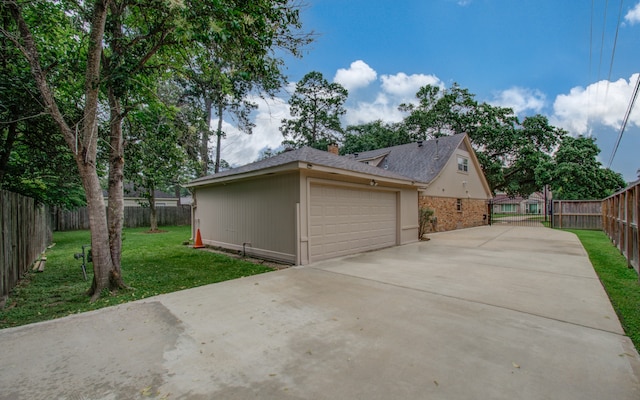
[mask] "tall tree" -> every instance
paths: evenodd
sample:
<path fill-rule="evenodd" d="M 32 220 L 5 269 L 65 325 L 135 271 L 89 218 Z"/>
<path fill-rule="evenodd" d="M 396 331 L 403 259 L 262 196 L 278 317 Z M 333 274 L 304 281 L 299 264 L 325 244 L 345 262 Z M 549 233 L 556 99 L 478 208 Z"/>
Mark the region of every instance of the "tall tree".
<path fill-rule="evenodd" d="M 94 266 L 94 279 L 89 292 L 95 300 L 104 289 L 115 289 L 123 286 L 120 268 L 122 213 L 122 180 L 124 160 L 122 121 L 131 105 L 135 104 L 141 79 L 149 69 L 164 70 L 175 68 L 175 52 L 193 46 L 211 47 L 209 43 L 216 42 L 222 58 L 226 52 L 237 52 L 240 48 L 257 64 L 288 39 L 296 39 L 295 30 L 300 26 L 297 11 L 285 0 L 260 0 L 249 2 L 222 0 L 215 2 L 169 2 L 157 1 L 142 3 L 129 0 L 95 0 L 89 3 L 53 2 L 18 3 L 14 0 L 3 0 L 2 4 L 15 22 L 15 27 L 0 31 L 20 52 L 27 61 L 47 112 L 54 119 L 75 159 L 86 194 L 90 217 Z M 110 170 L 109 175 L 110 195 L 109 228 L 97 167 L 98 126 L 101 94 L 105 94 L 110 115 L 109 120 Z M 77 29 L 73 34 L 64 35 L 68 42 L 76 46 L 75 52 L 65 53 L 68 58 L 76 57 L 69 70 L 56 70 L 56 62 L 47 63 L 43 37 L 59 32 L 58 21 Z M 82 110 L 82 119 L 72 120 L 61 111 L 62 98 L 51 83 L 61 76 L 70 76 L 69 81 L 81 82 L 82 96 L 77 97 Z M 82 71 L 81 77 L 73 74 L 71 70 Z"/>
<path fill-rule="evenodd" d="M 541 190 L 539 171 L 550 159 L 550 155 L 566 132 L 549 124 L 546 116 L 538 115 L 525 117 L 521 123 L 508 108 L 496 107 L 486 104 L 482 104 L 475 114 L 478 122 L 470 126 L 468 132 L 491 188 L 494 191 L 498 190 L 503 191 L 510 195 L 528 197 L 531 193 Z"/>
<path fill-rule="evenodd" d="M 109 162 L 107 219 L 109 230 L 109 242 L 113 266 L 111 276 L 111 288 L 121 288 L 125 287 L 121 272 L 122 229 L 124 222 L 124 190 L 125 146 L 122 123 L 129 112 L 151 94 L 145 88 L 156 86 L 152 83 L 157 77 L 156 71 L 161 69 L 165 61 L 159 52 L 181 38 L 175 31 L 177 27 L 174 21 L 180 19 L 181 6 L 168 4 L 141 3 L 128 0 L 110 0 L 104 39 L 106 44 L 102 54 L 102 82 L 108 103 L 109 121 L 108 158 Z"/>
<path fill-rule="evenodd" d="M 125 149 L 125 155 L 127 159 L 125 166 L 125 177 L 145 199 L 150 211 L 150 231 L 158 231 L 155 196 L 156 190 L 165 190 L 174 184 L 184 164 L 185 152 L 178 144 L 178 138 L 180 134 L 174 121 L 178 111 L 175 107 L 167 106 L 158 102 L 153 102 L 138 110 L 129 113 L 125 127 L 127 142 Z"/>
<path fill-rule="evenodd" d="M 185 68 L 181 69 L 180 80 L 185 89 L 185 99 L 191 100 L 191 104 L 199 104 L 203 111 L 202 116 L 205 122 L 200 124 L 199 159 L 201 167 L 198 176 L 208 175 L 211 162 L 209 153 L 210 149 L 211 123 L 214 113 L 217 118 L 217 127 L 213 133 L 216 139 L 214 169 L 214 173 L 218 173 L 222 165 L 221 154 L 221 144 L 225 134 L 222 128 L 225 117 L 231 117 L 240 131 L 251 134 L 254 125 L 249 116 L 258 106 L 248 98 L 249 94 L 273 97 L 287 82 L 282 70 L 283 61 L 272 52 L 267 52 L 255 45 L 267 40 L 270 47 L 276 47 L 295 56 L 300 56 L 301 48 L 311 42 L 313 36 L 296 32 L 301 26 L 297 7 L 289 5 L 289 0 L 276 0 L 270 9 L 256 2 L 248 2 L 247 7 L 252 9 L 261 19 L 256 23 L 264 28 L 265 32 L 253 37 L 255 43 L 250 46 L 240 43 L 235 46 L 226 45 L 222 49 L 219 42 L 210 42 L 183 53 Z"/>
<path fill-rule="evenodd" d="M 79 121 L 69 121 L 67 116 L 62 113 L 58 98 L 49 81 L 50 71 L 44 68 L 37 40 L 32 33 L 33 28 L 24 17 L 30 13 L 24 13 L 21 5 L 14 1 L 6 0 L 2 3 L 8 10 L 16 24 L 16 31 L 11 32 L 3 30 L 3 34 L 16 46 L 28 62 L 34 79 L 43 101 L 45 109 L 55 121 L 65 140 L 69 149 L 73 152 L 86 195 L 91 229 L 92 254 L 94 265 L 94 280 L 92 286 L 92 294 L 96 299 L 103 288 L 109 288 L 112 278 L 119 279 L 113 276 L 113 263 L 109 246 L 109 235 L 106 222 L 106 211 L 97 169 L 98 115 L 100 88 L 101 59 L 105 25 L 108 12 L 108 0 L 95 0 L 87 11 L 88 32 L 81 32 L 80 37 L 87 37 L 86 46 L 81 52 L 84 69 L 83 88 L 83 118 Z M 57 3 L 56 7 L 51 6 L 43 16 L 54 19 L 67 20 L 62 3 Z M 70 13 L 72 17 L 77 17 L 77 13 Z M 43 33 L 39 28 L 35 33 Z M 41 6 L 36 2 L 35 7 Z"/>
<path fill-rule="evenodd" d="M 210 139 L 211 135 L 210 126 L 214 111 L 217 116 L 217 128 L 214 134 L 216 138 L 214 169 L 214 173 L 219 172 L 221 161 L 221 141 L 226 136 L 222 128 L 225 114 L 229 114 L 237 120 L 239 130 L 251 135 L 254 125 L 250 119 L 250 114 L 258 105 L 246 99 L 252 88 L 261 86 L 262 76 L 253 76 L 242 73 L 232 67 L 230 62 L 225 62 L 217 57 L 217 51 L 210 49 L 205 49 L 188 60 L 190 66 L 184 69 L 183 73 L 185 78 L 179 80 L 185 89 L 183 98 L 190 100 L 191 104 L 200 104 L 204 121 L 200 124 L 199 147 L 200 168 L 197 175 L 202 176 L 208 175 L 210 168 Z M 242 59 L 235 62 L 239 66 L 248 59 Z"/>
<path fill-rule="evenodd" d="M 307 74 L 296 85 L 295 91 L 289 100 L 291 119 L 283 119 L 280 129 L 285 139 L 283 144 L 296 147 L 308 146 L 326 149 L 327 145 L 333 142 L 338 143 L 342 141 L 343 129 L 341 125 L 340 118 L 346 111 L 344 104 L 348 96 L 348 91 L 338 83 L 329 83 L 320 72 L 313 72 Z"/>
<path fill-rule="evenodd" d="M 554 199 L 571 200 L 589 200 L 606 198 L 627 185 L 621 175 L 609 169 L 603 168 L 597 157 L 600 152 L 594 138 L 565 136 L 555 154 L 552 162 L 545 170 L 545 177 L 550 184 Z"/>

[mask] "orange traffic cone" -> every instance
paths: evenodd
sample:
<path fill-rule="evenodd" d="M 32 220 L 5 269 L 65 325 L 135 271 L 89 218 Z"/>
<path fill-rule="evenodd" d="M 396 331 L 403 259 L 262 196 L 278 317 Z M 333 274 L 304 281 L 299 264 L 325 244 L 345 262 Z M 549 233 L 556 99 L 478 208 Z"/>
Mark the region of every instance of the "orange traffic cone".
<path fill-rule="evenodd" d="M 202 242 L 201 236 L 199 228 L 197 230 L 195 243 L 194 244 L 193 248 L 197 249 L 198 248 L 203 248 L 205 247 L 203 243 Z"/>

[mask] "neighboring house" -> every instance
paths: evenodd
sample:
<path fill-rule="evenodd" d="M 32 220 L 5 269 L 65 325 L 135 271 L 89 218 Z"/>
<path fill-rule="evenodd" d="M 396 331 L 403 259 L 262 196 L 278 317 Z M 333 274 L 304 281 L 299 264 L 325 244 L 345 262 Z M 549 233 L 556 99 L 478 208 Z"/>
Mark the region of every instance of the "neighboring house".
<path fill-rule="evenodd" d="M 402 145 L 350 155 L 352 159 L 409 177 L 415 181 L 427 183 L 420 190 L 419 207 L 427 207 L 434 210 L 432 229 L 436 231 L 445 231 L 488 224 L 488 201 L 493 196 L 466 134 L 457 134 L 432 140 Z"/>
<path fill-rule="evenodd" d="M 425 185 L 404 176 L 324 151 L 304 147 L 247 165 L 195 180 L 187 185 L 192 191 L 193 229 L 200 229 L 203 244 L 237 250 L 261 257 L 298 265 L 349 254 L 418 241 L 418 187 Z"/>
<path fill-rule="evenodd" d="M 148 206 L 149 203 L 147 199 L 141 195 L 140 191 L 134 189 L 133 184 L 125 184 L 124 191 L 124 207 L 135 207 Z M 162 191 L 156 190 L 155 193 L 155 203 L 156 207 L 160 207 L 164 206 L 169 207 L 177 207 L 179 199 L 174 194 L 170 194 Z M 108 203 L 108 191 L 104 190 L 103 192 L 105 203 Z"/>
<path fill-rule="evenodd" d="M 199 229 L 203 243 L 298 265 L 364 251 L 414 242 L 418 240 L 418 207 L 427 206 L 435 210 L 437 231 L 487 224 L 487 200 L 492 196 L 466 134 L 462 134 L 431 141 L 415 143 L 348 156 L 339 156 L 335 147 L 326 152 L 306 147 L 213 175 L 197 179 L 186 185 L 193 193 L 193 230 Z"/>
<path fill-rule="evenodd" d="M 529 197 L 525 198 L 519 196 L 511 197 L 504 193 L 497 193 L 495 197 L 492 200 L 493 214 L 544 214 L 545 196 L 543 192 L 534 192 Z M 552 200 L 550 194 L 547 194 L 548 200 Z"/>

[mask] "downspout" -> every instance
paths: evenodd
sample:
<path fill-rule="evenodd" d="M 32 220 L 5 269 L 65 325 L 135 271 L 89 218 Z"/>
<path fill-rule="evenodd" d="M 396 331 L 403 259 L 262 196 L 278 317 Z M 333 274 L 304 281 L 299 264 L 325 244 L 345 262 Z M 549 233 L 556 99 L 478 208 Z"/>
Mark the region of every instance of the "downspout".
<path fill-rule="evenodd" d="M 196 220 L 197 203 L 197 199 L 196 195 L 197 191 L 194 187 L 191 192 L 192 194 L 191 215 L 191 229 L 192 233 L 191 237 L 191 241 L 195 240 L 196 224 L 197 223 L 199 229 L 199 221 Z"/>

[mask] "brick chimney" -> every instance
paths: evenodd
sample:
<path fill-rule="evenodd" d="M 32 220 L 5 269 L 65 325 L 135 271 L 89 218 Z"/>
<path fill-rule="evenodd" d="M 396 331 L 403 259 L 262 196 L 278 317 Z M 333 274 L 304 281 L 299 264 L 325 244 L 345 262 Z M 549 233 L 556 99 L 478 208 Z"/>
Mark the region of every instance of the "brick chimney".
<path fill-rule="evenodd" d="M 339 154 L 339 147 L 337 144 L 333 143 L 328 145 L 327 151 L 330 153 L 337 155 Z"/>

